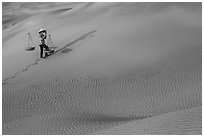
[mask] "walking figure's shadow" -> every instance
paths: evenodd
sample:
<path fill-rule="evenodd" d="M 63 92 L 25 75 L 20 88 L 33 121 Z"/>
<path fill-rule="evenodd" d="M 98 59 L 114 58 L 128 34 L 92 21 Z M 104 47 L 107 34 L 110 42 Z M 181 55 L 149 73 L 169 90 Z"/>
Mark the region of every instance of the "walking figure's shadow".
<path fill-rule="evenodd" d="M 63 47 L 55 51 L 53 54 L 55 54 L 59 52 L 63 53 L 67 53 L 71 51 L 72 51 L 74 50 L 70 48 L 66 48 L 80 41 L 85 39 L 91 34 L 96 32 L 96 30 L 94 30 L 92 31 L 87 33 L 79 37 L 73 41 L 67 44 Z"/>

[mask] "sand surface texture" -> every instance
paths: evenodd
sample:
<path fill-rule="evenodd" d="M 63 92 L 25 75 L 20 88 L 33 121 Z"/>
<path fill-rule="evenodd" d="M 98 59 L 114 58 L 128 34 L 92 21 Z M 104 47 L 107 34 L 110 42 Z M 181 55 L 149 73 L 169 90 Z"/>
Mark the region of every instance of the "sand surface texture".
<path fill-rule="evenodd" d="M 2 134 L 108 134 L 202 134 L 202 75 L 202 24 L 201 3 L 48 3 L 3 3 L 3 16 L 2 89 Z M 56 52 L 45 59 L 39 59 L 38 32 L 39 28 L 45 28 L 51 36 Z M 25 51 L 27 44 L 27 32 L 31 34 L 36 47 L 34 51 Z"/>

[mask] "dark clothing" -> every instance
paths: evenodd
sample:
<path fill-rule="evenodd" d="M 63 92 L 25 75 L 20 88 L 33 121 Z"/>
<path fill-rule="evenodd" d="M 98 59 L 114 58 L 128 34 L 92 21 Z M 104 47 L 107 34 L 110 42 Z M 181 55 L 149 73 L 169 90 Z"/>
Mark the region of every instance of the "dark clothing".
<path fill-rule="evenodd" d="M 46 48 L 44 49 L 49 51 L 49 47 L 45 44 L 41 44 L 39 45 L 40 47 L 40 58 L 43 58 L 43 48 Z M 46 52 L 45 55 L 46 56 L 47 56 Z"/>
<path fill-rule="evenodd" d="M 39 44 L 40 48 L 40 57 L 43 58 L 43 48 L 45 48 L 45 50 L 49 51 L 50 50 L 48 46 L 45 44 L 45 40 L 47 35 L 47 32 L 45 31 L 43 31 L 39 33 L 40 35 L 40 46 Z M 45 53 L 45 57 L 49 54 Z"/>

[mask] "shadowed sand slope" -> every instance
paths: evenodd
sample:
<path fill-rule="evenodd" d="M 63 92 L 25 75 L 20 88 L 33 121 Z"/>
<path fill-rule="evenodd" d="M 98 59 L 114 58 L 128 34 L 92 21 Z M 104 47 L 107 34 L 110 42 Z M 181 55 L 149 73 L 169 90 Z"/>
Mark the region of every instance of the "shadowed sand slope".
<path fill-rule="evenodd" d="M 174 135 L 174 134 L 178 135 L 179 134 L 183 135 L 188 134 L 202 134 L 201 130 L 198 130 L 202 128 L 202 123 L 201 119 L 202 115 L 202 109 L 203 108 L 200 107 L 196 108 L 190 109 L 179 111 L 178 111 L 162 115 L 157 117 L 147 118 L 148 119 L 141 120 L 134 122 L 130 122 L 130 123 L 118 126 L 108 129 L 102 130 L 93 134 L 97 135 L 95 134 L 118 135 L 125 135 L 144 134 L 149 134 L 153 135 L 160 134 L 166 135 L 169 134 Z"/>
<path fill-rule="evenodd" d="M 33 15 L 19 21 L 13 26 L 8 25 L 4 22 L 6 26 L 3 31 L 3 58 L 2 68 L 3 73 L 2 104 L 2 129 L 3 134 L 120 134 L 201 134 L 201 126 L 202 84 L 201 86 L 202 58 L 201 3 L 80 3 L 53 3 L 50 5 L 46 3 L 32 5 L 21 3 L 11 3 L 11 9 L 17 7 L 23 7 L 19 15 L 23 15 L 29 13 Z M 37 33 L 40 28 L 46 28 L 52 37 L 56 52 L 52 55 L 45 59 L 39 59 L 39 53 Z M 32 52 L 28 52 L 24 51 L 27 32 L 32 34 L 36 46 L 36 50 Z M 3 14 L 11 14 L 12 10 L 6 9 Z M 36 11 L 32 9 L 35 7 L 43 10 Z"/>

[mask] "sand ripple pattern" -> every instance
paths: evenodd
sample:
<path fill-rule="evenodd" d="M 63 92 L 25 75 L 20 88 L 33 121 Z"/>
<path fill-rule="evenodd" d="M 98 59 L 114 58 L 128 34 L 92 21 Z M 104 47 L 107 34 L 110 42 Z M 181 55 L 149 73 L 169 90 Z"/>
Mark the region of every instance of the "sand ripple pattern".
<path fill-rule="evenodd" d="M 186 71 L 175 71 L 145 71 L 144 72 L 130 71 L 110 73 L 93 73 L 88 72 L 74 73 L 64 73 L 49 81 L 29 85 L 23 88 L 18 88 L 10 90 L 9 87 L 4 87 L 4 91 L 2 105 L 2 112 L 3 134 L 88 134 L 103 129 L 126 123 L 131 121 L 144 119 L 155 116 L 175 111 L 201 106 L 202 102 L 201 78 L 201 74 L 200 70 Z"/>
<path fill-rule="evenodd" d="M 202 107 L 197 107 L 184 110 L 169 113 L 154 117 L 147 118 L 143 120 L 136 121 L 130 122 L 129 123 L 113 127 L 113 128 L 106 129 L 96 132 L 92 133 L 96 135 L 98 134 L 103 135 L 136 135 L 134 134 L 141 135 L 147 134 L 154 135 L 159 135 L 157 134 L 166 135 L 190 135 L 197 134 L 201 135 L 202 133 L 202 120 L 201 122 L 202 116 Z"/>

